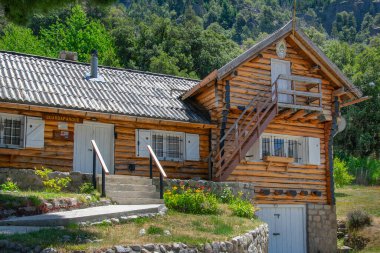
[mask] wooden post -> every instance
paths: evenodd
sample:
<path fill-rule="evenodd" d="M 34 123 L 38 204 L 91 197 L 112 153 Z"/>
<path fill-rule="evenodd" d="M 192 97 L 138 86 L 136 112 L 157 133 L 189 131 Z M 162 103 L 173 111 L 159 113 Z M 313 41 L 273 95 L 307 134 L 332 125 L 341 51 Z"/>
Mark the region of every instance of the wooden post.
<path fill-rule="evenodd" d="M 153 166 L 152 155 L 150 154 L 149 164 L 150 172 L 150 179 L 154 178 L 153 177 Z"/>

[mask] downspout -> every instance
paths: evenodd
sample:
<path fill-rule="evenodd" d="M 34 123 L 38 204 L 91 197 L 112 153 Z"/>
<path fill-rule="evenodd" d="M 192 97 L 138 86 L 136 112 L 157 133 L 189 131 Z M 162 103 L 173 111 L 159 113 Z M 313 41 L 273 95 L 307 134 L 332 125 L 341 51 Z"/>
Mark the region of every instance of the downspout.
<path fill-rule="evenodd" d="M 339 102 L 338 97 L 334 97 L 334 112 L 332 116 L 332 122 L 328 147 L 329 164 L 330 176 L 330 185 L 331 205 L 335 205 L 335 198 L 334 185 L 333 164 L 333 139 L 338 130 L 337 123 L 337 118 L 339 115 Z"/>
<path fill-rule="evenodd" d="M 225 92 L 225 106 L 222 112 L 222 120 L 220 134 L 220 138 L 222 138 L 225 134 L 226 127 L 227 123 L 230 106 L 230 81 L 228 80 L 226 81 Z M 222 149 L 224 145 L 224 141 L 220 143 L 220 149 Z"/>

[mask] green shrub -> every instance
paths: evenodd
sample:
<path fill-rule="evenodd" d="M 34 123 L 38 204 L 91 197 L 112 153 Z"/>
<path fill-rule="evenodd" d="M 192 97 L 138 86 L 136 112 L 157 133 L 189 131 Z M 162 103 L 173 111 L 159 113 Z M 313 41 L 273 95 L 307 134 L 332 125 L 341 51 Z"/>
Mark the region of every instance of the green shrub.
<path fill-rule="evenodd" d="M 349 184 L 355 179 L 354 176 L 350 175 L 348 172 L 348 168 L 345 161 L 342 160 L 338 158 L 334 158 L 334 177 L 335 185 L 338 189 L 339 188 Z"/>
<path fill-rule="evenodd" d="M 362 210 L 356 210 L 349 212 L 347 215 L 347 224 L 349 229 L 352 230 L 358 230 L 367 226 L 371 225 L 371 220 L 372 222 L 371 216 L 366 212 Z"/>
<path fill-rule="evenodd" d="M 164 234 L 164 230 L 162 228 L 155 226 L 150 226 L 147 230 L 147 234 L 152 235 L 160 235 Z"/>
<path fill-rule="evenodd" d="M 69 177 L 61 177 L 49 178 L 49 174 L 52 173 L 52 169 L 44 168 L 43 166 L 42 170 L 36 170 L 35 173 L 37 175 L 42 179 L 42 182 L 45 187 L 46 192 L 61 192 L 62 188 L 66 188 L 69 183 L 71 182 L 71 178 Z"/>
<path fill-rule="evenodd" d="M 200 188 L 196 189 L 185 188 L 183 187 L 179 188 L 175 186 L 171 190 L 167 190 L 164 194 L 164 199 L 166 206 L 170 209 L 176 210 L 180 212 L 198 214 L 215 214 L 219 212 L 218 206 L 218 202 L 216 196 Z"/>
<path fill-rule="evenodd" d="M 79 191 L 80 189 L 80 193 L 85 194 L 93 194 L 95 190 L 95 189 L 92 184 L 93 183 L 89 183 L 87 182 L 85 183 L 84 183 L 81 185 Z"/>
<path fill-rule="evenodd" d="M 220 201 L 223 203 L 231 203 L 235 198 L 235 197 L 230 187 L 225 187 L 222 192 L 220 196 L 219 197 Z"/>
<path fill-rule="evenodd" d="M 356 178 L 356 184 L 363 184 L 367 185 L 369 184 L 371 185 L 380 184 L 380 160 L 374 159 L 370 157 L 361 158 L 350 156 L 343 156 L 348 168 L 349 173 L 355 176 Z"/>
<path fill-rule="evenodd" d="M 19 187 L 18 187 L 17 183 L 13 182 L 11 178 L 7 178 L 7 181 L 0 185 L 0 189 L 3 191 L 19 191 Z"/>
<path fill-rule="evenodd" d="M 250 219 L 255 217 L 255 209 L 251 202 L 250 201 L 241 199 L 239 198 L 235 198 L 229 205 L 229 207 L 233 214 L 234 215 L 240 217 L 248 218 Z"/>

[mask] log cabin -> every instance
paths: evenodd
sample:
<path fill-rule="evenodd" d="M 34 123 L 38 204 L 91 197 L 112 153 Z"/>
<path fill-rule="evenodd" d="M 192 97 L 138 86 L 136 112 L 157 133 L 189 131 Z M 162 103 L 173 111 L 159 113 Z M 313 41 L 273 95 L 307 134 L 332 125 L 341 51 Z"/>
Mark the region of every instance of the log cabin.
<path fill-rule="evenodd" d="M 255 202 L 259 207 L 258 216 L 270 225 L 270 252 L 334 252 L 336 245 L 336 222 L 333 175 L 333 138 L 336 133 L 341 107 L 365 100 L 362 94 L 303 32 L 290 22 L 202 80 L 194 80 L 166 75 L 107 67 L 98 67 L 96 51 L 92 56 L 91 65 L 65 59 L 55 59 L 10 52 L 0 52 L 0 167 L 15 168 L 34 168 L 44 166 L 57 170 L 91 173 L 93 163 L 99 173 L 102 169 L 99 161 L 93 159 L 93 147 L 90 140 L 95 140 L 111 174 L 142 176 L 149 176 L 150 155 L 146 147 L 151 145 L 169 178 L 184 179 L 198 178 L 219 181 L 251 182 L 255 185 Z"/>

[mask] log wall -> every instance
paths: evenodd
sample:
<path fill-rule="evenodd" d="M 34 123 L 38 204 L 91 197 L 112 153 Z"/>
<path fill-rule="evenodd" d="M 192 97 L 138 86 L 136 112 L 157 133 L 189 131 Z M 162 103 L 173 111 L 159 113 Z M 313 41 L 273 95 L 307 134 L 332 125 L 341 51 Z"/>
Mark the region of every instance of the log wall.
<path fill-rule="evenodd" d="M 135 129 L 149 129 L 190 133 L 199 134 L 200 138 L 200 161 L 184 161 L 180 162 L 162 161 L 162 165 L 167 173 L 169 178 L 176 178 L 187 179 L 196 177 L 207 178 L 208 174 L 209 137 L 211 125 L 195 124 L 191 123 L 146 119 L 96 113 L 91 113 L 69 110 L 60 110 L 56 108 L 38 107 L 34 109 L 30 106 L 15 104 L 0 103 L 0 113 L 20 114 L 27 116 L 42 117 L 44 113 L 48 112 L 53 113 L 63 113 L 66 115 L 81 117 L 85 120 L 95 120 L 100 123 L 114 124 L 114 130 L 117 137 L 114 142 L 114 162 L 116 174 L 131 174 L 128 170 L 128 164 L 132 163 L 136 164 L 136 170 L 132 175 L 145 176 L 149 176 L 149 158 L 144 158 L 136 157 L 135 138 Z M 44 135 L 45 141 L 44 148 L 39 149 L 35 148 L 10 149 L 0 148 L 0 167 L 25 168 L 39 168 L 43 166 L 61 171 L 72 171 L 73 165 L 74 141 L 66 140 L 58 140 L 53 138 L 53 130 L 58 130 L 58 121 L 45 120 L 45 130 Z M 74 131 L 74 123 L 68 121 L 68 131 Z M 155 176 L 158 176 L 158 172 L 154 172 Z"/>
<path fill-rule="evenodd" d="M 328 146 L 332 113 L 332 93 L 336 84 L 326 77 L 289 37 L 285 39 L 287 44 L 287 56 L 283 60 L 291 62 L 291 74 L 308 77 L 318 78 L 322 80 L 322 102 L 324 121 L 320 121 L 316 117 L 305 118 L 308 112 L 304 111 L 295 116 L 296 109 L 286 116 L 278 115 L 263 132 L 268 133 L 320 138 L 321 147 L 321 165 L 289 164 L 283 162 L 271 163 L 262 161 L 254 162 L 242 161 L 229 176 L 228 181 L 237 181 L 254 183 L 256 190 L 265 189 L 270 189 L 272 193 L 267 196 L 256 193 L 256 202 L 261 203 L 279 203 L 283 204 L 308 202 L 325 204 L 330 202 L 329 189 Z M 259 53 L 255 58 L 242 64 L 223 79 L 218 81 L 217 89 L 214 84 L 206 85 L 201 92 L 195 95 L 195 99 L 210 110 L 211 117 L 219 128 L 212 131 L 212 148 L 217 151 L 222 120 L 222 110 L 228 111 L 226 132 L 239 116 L 241 112 L 241 106 L 246 106 L 257 93 L 265 93 L 270 97 L 271 85 L 271 58 L 279 59 L 276 52 L 275 44 Z M 318 190 L 323 194 L 319 197 L 298 195 L 294 197 L 290 197 L 284 194 L 278 195 L 272 194 L 275 189 L 284 190 L 295 190 L 299 193 L 302 189 L 310 191 Z M 230 84 L 230 110 L 226 110 L 225 85 L 228 79 Z M 307 91 L 305 85 L 301 90 Z M 310 91 L 316 91 L 317 87 Z"/>

